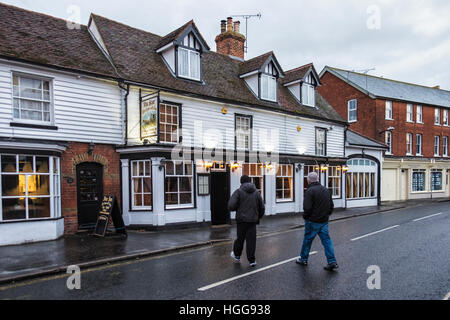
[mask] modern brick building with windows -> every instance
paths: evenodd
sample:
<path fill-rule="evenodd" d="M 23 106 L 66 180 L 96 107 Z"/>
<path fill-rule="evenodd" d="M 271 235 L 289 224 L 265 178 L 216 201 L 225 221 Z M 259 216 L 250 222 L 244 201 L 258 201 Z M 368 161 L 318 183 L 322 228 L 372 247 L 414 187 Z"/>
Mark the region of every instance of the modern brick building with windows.
<path fill-rule="evenodd" d="M 387 145 L 389 149 L 386 153 L 383 165 L 383 184 L 382 201 L 435 197 L 449 197 L 448 177 L 450 166 L 450 160 L 448 148 L 450 132 L 449 120 L 450 100 L 450 92 L 442 90 L 438 87 L 431 88 L 372 76 L 335 68 L 325 67 L 321 74 L 321 80 L 322 86 L 318 89 L 321 95 L 328 101 L 333 101 L 333 107 L 350 125 L 350 129 Z"/>

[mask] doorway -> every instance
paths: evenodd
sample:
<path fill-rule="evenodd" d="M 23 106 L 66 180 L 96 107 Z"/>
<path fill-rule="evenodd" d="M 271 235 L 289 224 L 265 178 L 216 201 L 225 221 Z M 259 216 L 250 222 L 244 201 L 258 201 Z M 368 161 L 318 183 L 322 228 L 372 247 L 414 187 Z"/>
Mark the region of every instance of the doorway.
<path fill-rule="evenodd" d="M 230 198 L 230 175 L 228 170 L 224 171 L 211 171 L 211 218 L 213 226 L 231 224 L 231 217 L 230 212 L 228 209 L 228 202 Z"/>
<path fill-rule="evenodd" d="M 78 210 L 78 221 L 79 229 L 91 229 L 95 228 L 99 211 L 103 198 L 103 166 L 96 163 L 82 163 L 77 166 L 77 188 Z"/>

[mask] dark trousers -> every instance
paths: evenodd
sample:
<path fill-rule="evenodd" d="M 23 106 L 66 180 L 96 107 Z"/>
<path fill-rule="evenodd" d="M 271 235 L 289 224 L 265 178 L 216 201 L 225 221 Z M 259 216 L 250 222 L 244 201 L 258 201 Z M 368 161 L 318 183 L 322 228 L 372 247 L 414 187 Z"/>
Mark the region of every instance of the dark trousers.
<path fill-rule="evenodd" d="M 256 249 L 257 227 L 256 229 L 257 223 L 253 223 L 237 222 L 237 239 L 234 243 L 234 255 L 240 257 L 242 254 L 244 243 L 246 241 L 246 248 L 247 258 L 250 264 L 256 262 L 255 253 Z"/>

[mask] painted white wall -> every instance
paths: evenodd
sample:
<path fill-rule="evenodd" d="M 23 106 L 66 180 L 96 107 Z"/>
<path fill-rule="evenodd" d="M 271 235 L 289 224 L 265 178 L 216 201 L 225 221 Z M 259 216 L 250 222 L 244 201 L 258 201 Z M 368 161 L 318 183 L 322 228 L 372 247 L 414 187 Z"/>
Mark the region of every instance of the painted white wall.
<path fill-rule="evenodd" d="M 0 137 L 31 138 L 47 140 L 56 140 L 82 142 L 89 142 L 109 144 L 123 144 L 122 102 L 121 92 L 116 83 L 85 77 L 79 77 L 75 74 L 64 73 L 46 69 L 35 68 L 17 64 L 0 62 Z M 12 76 L 13 72 L 18 72 L 26 74 L 40 76 L 52 79 L 53 97 L 54 123 L 50 124 L 58 127 L 57 131 L 51 130 L 11 127 L 10 122 L 20 122 L 13 119 Z"/>
<path fill-rule="evenodd" d="M 221 136 L 215 148 L 234 149 L 235 139 L 234 140 L 235 114 L 253 115 L 253 151 L 274 152 L 297 155 L 302 154 L 315 156 L 315 127 L 323 127 L 329 129 L 327 136 L 327 157 L 344 157 L 344 127 L 330 122 L 303 118 L 272 112 L 227 105 L 228 112 L 224 115 L 222 111 L 224 104 L 163 93 L 160 99 L 182 104 L 183 145 L 188 146 L 203 147 L 205 140 L 201 137 Z M 128 98 L 128 119 L 129 123 L 128 134 L 128 144 L 133 145 L 143 145 L 140 140 L 139 89 L 133 87 Z M 201 138 L 193 140 L 193 136 Z M 301 131 L 297 131 L 300 125 Z M 150 94 L 151 91 L 144 91 Z M 204 134 L 196 134 L 199 132 Z"/>
<path fill-rule="evenodd" d="M 254 74 L 245 78 L 244 79 L 247 84 L 252 91 L 254 95 L 258 97 L 259 95 L 259 78 L 258 74 Z"/>
<path fill-rule="evenodd" d="M 57 220 L 37 221 L 32 221 L 13 223 L 0 223 L 0 246 L 16 245 L 35 242 L 55 240 L 61 237 L 64 232 L 64 219 Z"/>
<path fill-rule="evenodd" d="M 173 73 L 175 73 L 175 49 L 173 46 L 171 47 L 163 52 L 162 51 L 162 55 L 165 61 L 170 68 Z"/>

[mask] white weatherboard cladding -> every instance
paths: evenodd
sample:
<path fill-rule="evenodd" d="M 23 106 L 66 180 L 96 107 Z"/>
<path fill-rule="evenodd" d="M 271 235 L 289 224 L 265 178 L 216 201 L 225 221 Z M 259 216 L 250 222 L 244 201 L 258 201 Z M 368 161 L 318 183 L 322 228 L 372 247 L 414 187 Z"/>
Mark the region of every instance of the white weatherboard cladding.
<path fill-rule="evenodd" d="M 161 94 L 161 100 L 182 104 L 183 145 L 188 146 L 203 147 L 205 140 L 210 139 L 219 142 L 214 147 L 234 150 L 235 146 L 234 132 L 235 128 L 235 114 L 253 115 L 253 151 L 274 152 L 297 155 L 302 154 L 315 156 L 315 127 L 328 128 L 327 141 L 327 156 L 334 157 L 344 157 L 344 127 L 328 122 L 311 120 L 282 114 L 241 107 L 227 106 L 227 114 L 223 114 L 222 110 L 226 105 L 206 101 L 165 94 Z M 139 92 L 137 88 L 133 88 L 130 93 L 128 102 L 129 112 L 128 117 L 129 125 L 128 132 L 130 145 L 142 145 L 139 135 Z M 297 131 L 300 125 L 301 131 Z M 202 133 L 199 138 L 198 132 Z"/>
<path fill-rule="evenodd" d="M 0 224 L 0 246 L 15 245 L 43 241 L 55 240 L 64 235 L 64 219 L 59 219 L 57 220 L 46 220 L 21 222 Z"/>
<path fill-rule="evenodd" d="M 4 137 L 25 138 L 86 142 L 113 144 L 123 144 L 122 102 L 121 92 L 116 83 L 84 77 L 62 73 L 0 63 L 0 136 Z M 54 122 L 50 125 L 58 126 L 58 130 L 52 130 L 11 127 L 10 123 L 19 121 L 13 121 L 12 104 L 12 72 L 19 72 L 25 74 L 52 78 Z"/>

